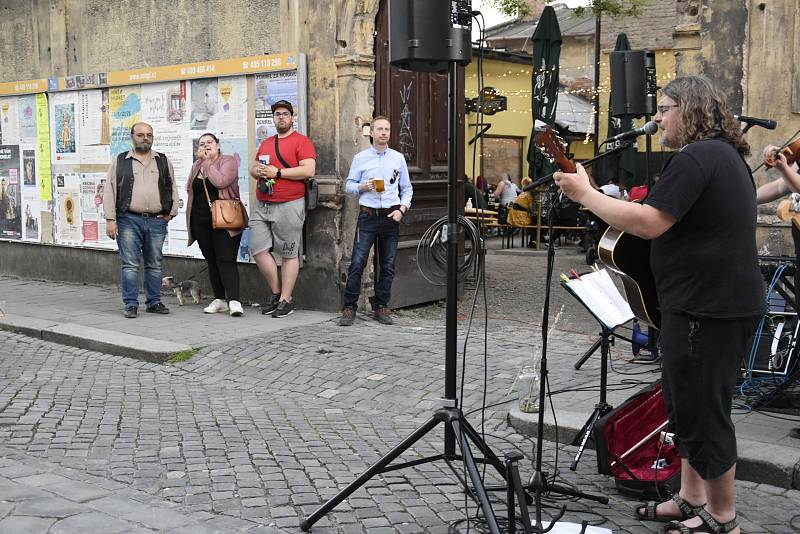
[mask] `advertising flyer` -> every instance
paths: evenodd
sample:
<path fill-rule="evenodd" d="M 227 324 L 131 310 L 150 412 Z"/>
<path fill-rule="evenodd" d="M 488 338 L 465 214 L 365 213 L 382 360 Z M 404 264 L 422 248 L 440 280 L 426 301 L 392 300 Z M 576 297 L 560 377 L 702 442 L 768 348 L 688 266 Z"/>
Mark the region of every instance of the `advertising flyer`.
<path fill-rule="evenodd" d="M 19 125 L 19 137 L 21 143 L 28 142 L 36 142 L 37 136 L 37 124 L 36 95 L 17 96 L 17 102 Z"/>
<path fill-rule="evenodd" d="M 58 173 L 55 177 L 55 239 L 56 243 L 70 245 L 82 245 L 82 234 L 81 209 L 80 202 L 80 175 L 76 173 Z"/>
<path fill-rule="evenodd" d="M 107 177 L 106 173 L 80 173 L 80 210 L 82 221 L 83 244 L 98 246 L 105 248 L 115 248 L 115 242 L 106 236 L 106 223 L 103 208 L 103 195 Z"/>
<path fill-rule="evenodd" d="M 77 112 L 78 106 L 78 94 L 73 92 L 67 93 L 58 93 L 51 96 L 51 131 L 53 139 L 53 160 L 55 164 L 76 165 L 80 164 L 80 157 L 77 150 L 78 144 Z"/>
<path fill-rule="evenodd" d="M 0 237 L 8 239 L 21 239 L 21 190 L 19 145 L 0 145 Z"/>
<path fill-rule="evenodd" d="M 247 113 L 247 91 L 246 78 L 243 76 L 219 78 L 219 97 L 220 97 L 218 114 L 219 134 L 220 139 L 227 138 L 239 138 L 246 137 Z"/>
<path fill-rule="evenodd" d="M 40 93 L 36 95 L 36 117 L 37 139 L 37 148 L 39 171 L 38 177 L 39 187 L 39 199 L 43 201 L 52 201 L 51 153 L 49 123 L 48 101 L 46 94 Z"/>
<path fill-rule="evenodd" d="M 8 98 L 0 98 L 0 143 L 7 145 L 14 145 L 19 144 L 19 124 L 17 110 L 17 97 L 10 97 Z"/>
<path fill-rule="evenodd" d="M 37 191 L 34 187 L 34 189 L 23 189 L 22 196 L 22 203 L 24 215 L 22 240 L 39 242 L 41 239 L 41 206 Z"/>
<path fill-rule="evenodd" d="M 115 156 L 121 152 L 125 152 L 131 149 L 131 142 L 130 130 L 134 123 L 141 121 L 140 102 L 140 86 L 126 86 L 124 87 L 113 87 L 109 89 L 109 99 L 110 143 L 110 150 L 111 156 Z"/>

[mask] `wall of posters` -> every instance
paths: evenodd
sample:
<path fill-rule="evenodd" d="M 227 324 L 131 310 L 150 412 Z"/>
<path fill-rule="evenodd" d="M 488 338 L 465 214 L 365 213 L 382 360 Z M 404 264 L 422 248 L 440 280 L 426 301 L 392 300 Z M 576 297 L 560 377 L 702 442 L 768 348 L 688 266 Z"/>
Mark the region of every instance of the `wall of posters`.
<path fill-rule="evenodd" d="M 249 210 L 250 198 L 248 168 L 259 142 L 275 132 L 270 105 L 280 99 L 290 100 L 296 108 L 296 128 L 305 132 L 305 64 L 303 55 L 278 54 L 183 65 L 77 76 L 42 81 L 27 88 L 31 94 L 0 95 L 0 238 L 80 247 L 116 249 L 116 242 L 107 237 L 102 195 L 107 182 L 107 170 L 114 156 L 131 149 L 130 128 L 137 122 L 148 122 L 154 129 L 153 149 L 166 154 L 173 166 L 180 196 L 179 214 L 170 224 L 163 251 L 167 254 L 201 258 L 197 243 L 187 247 L 186 210 L 186 186 L 199 137 L 207 131 L 219 136 L 222 152 L 240 157 L 238 180 L 243 202 Z M 246 232 L 239 255 L 240 261 L 249 261 Z"/>

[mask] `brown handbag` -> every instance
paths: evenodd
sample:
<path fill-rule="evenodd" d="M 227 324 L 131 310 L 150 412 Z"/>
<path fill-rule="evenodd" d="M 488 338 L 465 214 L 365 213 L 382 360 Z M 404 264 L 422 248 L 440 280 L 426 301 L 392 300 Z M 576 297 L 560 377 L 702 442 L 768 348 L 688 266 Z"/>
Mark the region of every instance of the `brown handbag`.
<path fill-rule="evenodd" d="M 244 208 L 242 204 L 239 200 L 218 199 L 212 202 L 209 195 L 206 184 L 206 178 L 201 178 L 211 213 L 212 225 L 212 229 L 233 230 L 242 230 L 244 226 Z"/>

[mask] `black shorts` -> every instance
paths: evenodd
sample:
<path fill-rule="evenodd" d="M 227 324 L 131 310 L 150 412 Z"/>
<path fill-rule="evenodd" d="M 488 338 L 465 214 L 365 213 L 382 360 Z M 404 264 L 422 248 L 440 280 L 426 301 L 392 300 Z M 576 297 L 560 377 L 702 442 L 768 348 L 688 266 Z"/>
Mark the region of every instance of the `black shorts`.
<path fill-rule="evenodd" d="M 747 342 L 757 326 L 758 318 L 727 320 L 694 317 L 680 313 L 662 313 L 661 337 L 663 364 L 663 393 L 681 457 L 687 460 L 704 480 L 712 480 L 722 475 L 735 464 L 737 456 L 735 430 L 731 417 L 732 397 L 743 358 L 748 349 Z"/>

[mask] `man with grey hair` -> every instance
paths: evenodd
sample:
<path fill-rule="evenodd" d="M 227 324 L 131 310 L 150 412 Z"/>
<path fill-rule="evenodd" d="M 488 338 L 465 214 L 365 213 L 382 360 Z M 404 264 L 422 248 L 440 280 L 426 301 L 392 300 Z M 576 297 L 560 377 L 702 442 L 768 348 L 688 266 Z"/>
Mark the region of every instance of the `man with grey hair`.
<path fill-rule="evenodd" d="M 162 249 L 167 232 L 167 224 L 178 212 L 179 198 L 172 165 L 164 154 L 153 150 L 153 129 L 148 123 L 138 122 L 131 127 L 132 150 L 118 154 L 110 166 L 103 196 L 103 203 L 108 237 L 117 240 L 120 258 L 122 296 L 125 308 L 124 314 L 125 318 L 136 318 L 138 313 L 139 273 L 140 264 L 144 263 L 144 287 L 146 299 L 146 309 L 147 313 L 166 314 L 170 312 L 161 301 L 160 290 L 161 283 Z"/>

